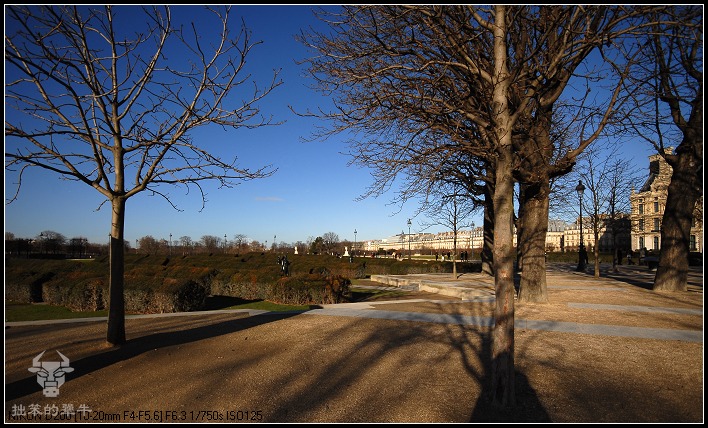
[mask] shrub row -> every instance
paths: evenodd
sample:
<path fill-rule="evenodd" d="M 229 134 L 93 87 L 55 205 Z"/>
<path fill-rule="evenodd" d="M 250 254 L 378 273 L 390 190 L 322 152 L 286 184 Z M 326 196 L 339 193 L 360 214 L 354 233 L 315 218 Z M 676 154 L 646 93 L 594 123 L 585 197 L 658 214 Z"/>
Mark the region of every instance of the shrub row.
<path fill-rule="evenodd" d="M 351 283 L 349 279 L 339 275 L 330 275 L 319 273 L 283 277 L 267 283 L 260 282 L 255 274 L 247 275 L 235 274 L 228 278 L 217 277 L 211 281 L 210 290 L 212 295 L 236 297 L 248 300 L 265 300 L 280 304 L 299 305 L 339 303 L 345 300 Z"/>
<path fill-rule="evenodd" d="M 125 310 L 129 313 L 158 313 L 192 311 L 200 309 L 203 305 L 208 294 L 204 285 L 192 280 L 179 280 L 168 278 L 158 286 L 154 286 L 154 282 L 146 280 L 143 284 L 136 282 L 126 282 L 124 297 L 125 301 Z M 64 306 L 76 311 L 94 311 L 104 309 L 108 307 L 109 296 L 107 282 L 103 279 L 92 278 L 87 280 L 69 283 L 56 281 L 45 282 L 41 287 L 41 300 L 15 298 L 11 300 L 36 302 L 41 301 L 54 305 Z M 12 289 L 22 288 L 16 286 Z"/>
<path fill-rule="evenodd" d="M 133 313 L 158 313 L 200 310 L 209 295 L 219 295 L 252 300 L 268 300 L 276 303 L 297 305 L 337 303 L 345 300 L 349 291 L 350 278 L 363 278 L 372 274 L 401 274 L 451 271 L 451 264 L 445 263 L 372 258 L 357 258 L 351 263 L 348 258 L 338 258 L 331 256 L 289 255 L 291 276 L 281 277 L 276 253 L 249 253 L 242 255 L 205 255 L 168 257 L 151 255 L 126 255 L 125 280 L 125 295 L 126 311 Z M 5 298 L 10 301 L 31 302 L 44 302 L 83 311 L 100 310 L 108 307 L 108 257 L 101 257 L 93 260 L 80 262 L 68 260 L 6 259 Z M 458 272 L 463 268 L 458 263 Z"/>

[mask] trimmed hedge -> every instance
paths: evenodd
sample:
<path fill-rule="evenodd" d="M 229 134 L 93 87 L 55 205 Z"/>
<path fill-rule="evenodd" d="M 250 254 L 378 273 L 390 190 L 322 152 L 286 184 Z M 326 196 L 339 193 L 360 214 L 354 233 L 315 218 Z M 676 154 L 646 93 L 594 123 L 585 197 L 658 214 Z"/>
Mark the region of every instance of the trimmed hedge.
<path fill-rule="evenodd" d="M 209 295 L 219 295 L 252 300 L 266 300 L 281 304 L 308 305 L 335 303 L 346 301 L 349 293 L 350 278 L 363 278 L 373 274 L 395 274 L 441 272 L 452 272 L 452 263 L 440 262 L 357 257 L 351 263 L 348 258 L 339 258 L 331 256 L 289 255 L 291 276 L 282 277 L 277 260 L 279 253 L 260 253 L 180 256 L 172 257 L 138 254 L 125 254 L 125 311 L 135 313 L 160 313 L 200 310 Z M 83 261 L 6 258 L 5 297 L 7 301 L 30 302 L 44 302 L 80 311 L 102 310 L 108 307 L 108 256 Z M 458 263 L 458 272 L 463 272 L 473 265 Z"/>
<path fill-rule="evenodd" d="M 282 304 L 298 305 L 317 304 L 328 304 L 339 303 L 345 300 L 349 292 L 350 280 L 338 275 L 332 275 L 324 277 L 318 274 L 302 275 L 294 277 L 285 277 L 280 279 L 277 283 L 270 286 L 267 300 Z"/>

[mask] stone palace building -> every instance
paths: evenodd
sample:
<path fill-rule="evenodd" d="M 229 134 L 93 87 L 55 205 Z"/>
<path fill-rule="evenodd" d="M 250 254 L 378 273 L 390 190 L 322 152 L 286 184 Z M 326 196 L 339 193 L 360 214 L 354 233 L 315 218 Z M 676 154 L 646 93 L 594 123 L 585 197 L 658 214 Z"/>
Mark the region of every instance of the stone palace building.
<path fill-rule="evenodd" d="M 661 248 L 660 235 L 661 221 L 664 211 L 668 185 L 670 180 L 672 169 L 659 154 L 649 156 L 649 174 L 639 191 L 632 189 L 630 197 L 631 213 L 625 213 L 618 216 L 615 239 L 620 250 L 625 253 L 630 250 L 636 252 L 643 248 L 650 250 L 657 250 Z M 414 254 L 426 254 L 445 253 L 453 250 L 455 237 L 452 231 L 437 233 L 401 233 L 384 239 L 359 242 L 356 249 L 368 254 L 383 251 L 390 253 L 408 254 L 409 249 Z M 580 226 L 577 220 L 570 224 L 560 220 L 550 219 L 546 239 L 546 247 L 549 252 L 578 251 L 580 240 Z M 597 243 L 601 252 L 609 252 L 613 247 L 612 236 L 605 227 L 601 227 L 598 240 L 596 244 L 589 217 L 583 216 L 583 243 L 589 251 L 593 251 Z M 467 250 L 478 254 L 483 246 L 483 228 L 477 227 L 470 230 L 457 230 L 457 252 Z M 690 236 L 690 251 L 702 252 L 702 224 L 703 198 L 697 204 Z M 515 233 L 514 246 L 517 237 Z"/>
<path fill-rule="evenodd" d="M 661 224 L 664 212 L 668 186 L 671 178 L 672 168 L 661 155 L 656 154 L 649 157 L 649 176 L 638 192 L 633 188 L 630 196 L 631 210 L 631 250 L 637 251 L 643 248 L 658 251 L 661 247 Z M 701 196 L 695 208 L 689 239 L 689 250 L 693 252 L 702 252 L 703 233 L 702 228 L 703 199 Z M 670 153 L 673 148 L 667 149 Z"/>

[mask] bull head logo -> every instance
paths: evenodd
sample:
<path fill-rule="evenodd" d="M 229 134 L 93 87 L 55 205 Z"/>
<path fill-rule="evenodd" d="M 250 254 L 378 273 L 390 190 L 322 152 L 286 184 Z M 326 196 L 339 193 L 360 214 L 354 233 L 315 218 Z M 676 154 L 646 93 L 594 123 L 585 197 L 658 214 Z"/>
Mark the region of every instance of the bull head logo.
<path fill-rule="evenodd" d="M 65 381 L 65 374 L 75 370 L 70 365 L 69 359 L 58 351 L 57 352 L 63 361 L 39 361 L 46 351 L 45 350 L 33 359 L 33 366 L 28 369 L 31 372 L 37 374 L 37 382 L 43 389 L 43 395 L 47 397 L 57 397 L 59 394 L 59 388 Z"/>

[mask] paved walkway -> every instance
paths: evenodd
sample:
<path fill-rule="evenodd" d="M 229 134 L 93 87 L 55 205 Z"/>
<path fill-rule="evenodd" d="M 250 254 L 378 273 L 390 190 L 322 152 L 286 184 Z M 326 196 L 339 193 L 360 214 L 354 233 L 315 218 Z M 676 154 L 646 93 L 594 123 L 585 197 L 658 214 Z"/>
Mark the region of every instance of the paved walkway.
<path fill-rule="evenodd" d="M 439 305 L 464 302 L 491 302 L 495 301 L 493 277 L 479 273 L 460 274 L 456 280 L 447 274 L 372 275 L 370 280 L 389 285 L 357 287 L 390 291 L 401 290 L 426 292 L 455 297 L 460 300 L 416 299 L 392 300 L 322 305 L 322 308 L 301 312 L 306 314 L 448 324 L 469 325 L 481 327 L 490 327 L 494 325 L 493 317 L 469 316 L 455 314 L 375 310 L 375 306 L 400 304 L 431 303 Z M 627 285 L 620 281 L 632 281 L 634 287 L 638 282 L 649 288 L 654 276 L 647 268 L 639 266 L 619 266 L 616 272 L 602 271 L 604 277 L 598 278 L 575 272 L 575 266 L 568 264 L 555 264 L 550 266 L 547 280 L 549 289 L 568 290 L 600 290 L 604 292 L 623 292 L 628 290 Z M 538 320 L 515 319 L 515 328 L 613 336 L 703 342 L 703 331 L 580 323 Z M 633 312 L 703 315 L 703 309 L 676 307 L 600 304 L 568 302 L 567 306 L 573 308 Z M 209 314 L 246 314 L 253 316 L 268 312 L 263 310 L 238 309 L 213 311 L 138 315 L 127 315 L 126 319 L 135 319 L 194 316 Z M 7 322 L 5 326 L 23 326 L 106 321 L 105 317 L 57 320 L 46 320 L 23 322 Z M 692 268 L 689 278 L 689 290 L 702 294 L 702 272 Z"/>
<path fill-rule="evenodd" d="M 494 301 L 494 278 L 480 273 L 459 274 L 456 280 L 449 273 L 441 274 L 387 275 L 372 275 L 371 280 L 388 285 L 387 290 L 400 289 L 422 291 L 457 297 L 464 302 Z M 646 288 L 650 288 L 654 278 L 654 272 L 643 266 L 618 266 L 616 271 L 603 266 L 600 278 L 577 272 L 573 264 L 551 264 L 547 278 L 549 290 L 595 290 L 605 292 L 623 292 L 628 290 L 628 280 L 632 287 L 640 284 Z M 613 336 L 703 342 L 703 331 L 610 325 L 537 320 L 515 319 L 515 328 Z M 372 303 L 359 304 L 327 305 L 322 309 L 308 312 L 312 314 L 362 317 L 371 317 L 422 322 L 474 325 L 485 327 L 493 326 L 494 320 L 490 317 L 466 316 L 412 312 L 382 311 L 371 312 Z M 633 305 L 598 304 L 567 302 L 569 308 L 635 312 L 699 315 L 703 316 L 703 308 L 665 307 Z M 689 291 L 703 294 L 702 270 L 692 269 L 689 275 Z M 403 303 L 400 301 L 376 301 L 375 305 Z M 451 301 L 429 301 L 440 305 Z"/>

